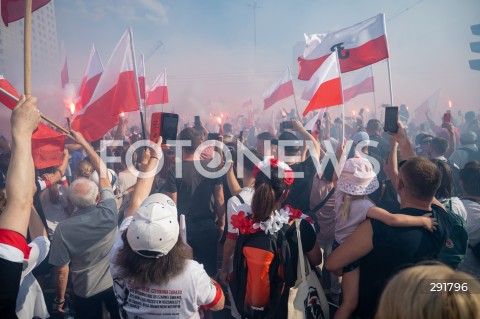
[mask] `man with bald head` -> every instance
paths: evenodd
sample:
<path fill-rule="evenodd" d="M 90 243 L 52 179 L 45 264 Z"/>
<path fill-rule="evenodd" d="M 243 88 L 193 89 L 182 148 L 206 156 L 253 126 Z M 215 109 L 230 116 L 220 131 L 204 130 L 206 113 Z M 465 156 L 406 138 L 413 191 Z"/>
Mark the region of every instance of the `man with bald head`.
<path fill-rule="evenodd" d="M 120 318 L 116 299 L 113 290 L 113 283 L 109 266 L 109 254 L 115 239 L 117 227 L 117 208 L 105 165 L 94 150 L 81 134 L 73 131 L 71 133 L 75 141 L 84 148 L 99 176 L 98 187 L 95 182 L 85 178 L 80 178 L 74 181 L 70 186 L 67 193 L 69 202 L 73 205 L 74 209 L 71 217 L 59 223 L 55 231 L 52 242 L 49 263 L 55 266 L 56 290 L 55 304 L 58 312 L 63 312 L 65 301 L 65 293 L 69 272 L 72 280 L 75 305 L 76 318 L 102 318 L 102 302 L 106 306 L 111 318 Z"/>

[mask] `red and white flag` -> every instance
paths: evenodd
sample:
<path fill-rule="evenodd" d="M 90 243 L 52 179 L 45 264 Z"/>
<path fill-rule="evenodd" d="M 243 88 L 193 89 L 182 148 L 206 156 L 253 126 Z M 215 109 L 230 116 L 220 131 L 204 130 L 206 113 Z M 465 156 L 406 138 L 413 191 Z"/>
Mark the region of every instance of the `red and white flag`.
<path fill-rule="evenodd" d="M 61 74 L 61 85 L 64 89 L 68 82 L 69 84 L 69 79 L 68 68 L 66 51 L 64 45 L 63 41 L 61 47 L 61 59 L 62 63 Z"/>
<path fill-rule="evenodd" d="M 327 58 L 317 71 L 315 72 L 305 88 L 301 98 L 310 101 L 303 113 L 303 117 L 310 111 L 314 110 L 342 104 L 342 88 L 339 70 L 337 53 L 333 52 Z"/>
<path fill-rule="evenodd" d="M 284 73 L 281 78 L 274 83 L 263 93 L 264 105 L 264 110 L 265 110 L 277 102 L 288 97 L 293 95 L 294 93 L 293 83 L 290 71 L 288 68 Z"/>
<path fill-rule="evenodd" d="M 140 98 L 144 100 L 145 100 L 146 96 L 146 90 L 145 71 L 144 56 L 142 53 L 137 59 L 137 73 L 139 86 L 140 92 Z"/>
<path fill-rule="evenodd" d="M 325 34 L 315 34 L 310 36 L 306 36 L 306 47 L 302 56 L 298 58 L 299 68 L 298 80 L 309 80 L 314 73 L 333 51 L 337 51 L 340 63 L 340 68 L 342 73 L 356 70 L 385 59 L 389 57 L 388 50 L 384 14 L 378 14 L 378 15 L 350 27 L 345 28 L 341 30 Z"/>
<path fill-rule="evenodd" d="M 76 117 L 73 121 L 71 125 L 73 129 L 82 133 L 88 141 L 97 141 L 112 128 L 118 124 L 118 115 L 122 113 L 139 110 L 139 103 L 136 90 L 136 75 L 134 71 L 134 64 L 129 31 L 126 31 L 114 50 L 101 76 L 97 86 L 89 102 Z"/>
<path fill-rule="evenodd" d="M 148 92 L 146 101 L 146 105 L 165 104 L 169 102 L 168 93 L 167 79 L 166 68 L 163 72 L 158 75 Z"/>
<path fill-rule="evenodd" d="M 343 83 L 344 91 L 344 103 L 357 96 L 361 94 L 367 93 L 374 92 L 374 81 L 371 66 L 359 71 L 353 79 L 347 83 Z"/>
<path fill-rule="evenodd" d="M 103 65 L 101 61 L 100 57 L 93 44 L 92 47 L 82 81 L 78 92 L 78 96 L 80 100 L 76 105 L 76 112 L 79 112 L 84 106 L 88 104 L 93 94 L 103 72 Z"/>
<path fill-rule="evenodd" d="M 8 27 L 9 22 L 13 22 L 24 18 L 25 12 L 25 0 L 1 0 L 1 13 L 4 24 Z M 50 2 L 50 0 L 32 0 L 32 12 L 42 7 Z"/>
<path fill-rule="evenodd" d="M 0 75 L 0 102 L 12 110 L 16 105 L 19 98 L 20 98 L 19 95 L 15 89 L 3 76 L 4 75 Z"/>
<path fill-rule="evenodd" d="M 32 135 L 32 154 L 35 168 L 39 169 L 61 165 L 65 141 L 65 135 L 54 130 L 40 122 L 37 128 Z M 12 110 L 16 105 L 20 97 L 15 89 L 4 77 L 0 75 L 0 102 Z"/>

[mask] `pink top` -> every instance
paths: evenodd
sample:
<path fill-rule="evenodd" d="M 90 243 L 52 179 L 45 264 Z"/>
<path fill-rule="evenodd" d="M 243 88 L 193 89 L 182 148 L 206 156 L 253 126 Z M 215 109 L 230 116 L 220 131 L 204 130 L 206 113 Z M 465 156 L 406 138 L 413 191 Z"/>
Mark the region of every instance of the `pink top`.
<path fill-rule="evenodd" d="M 351 201 L 350 209 L 348 218 L 344 220 L 343 213 L 343 199 L 346 194 L 340 191 L 335 191 L 335 211 L 336 215 L 335 234 L 335 241 L 340 244 L 347 239 L 349 235 L 353 233 L 362 221 L 363 222 L 367 217 L 367 213 L 370 208 L 375 205 L 367 198 L 363 199 L 359 199 Z"/>

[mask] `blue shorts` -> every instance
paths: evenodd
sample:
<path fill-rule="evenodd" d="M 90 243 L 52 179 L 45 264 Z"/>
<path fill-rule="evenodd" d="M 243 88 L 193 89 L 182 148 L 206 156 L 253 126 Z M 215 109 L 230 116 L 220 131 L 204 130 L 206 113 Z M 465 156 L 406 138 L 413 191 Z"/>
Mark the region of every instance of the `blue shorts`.
<path fill-rule="evenodd" d="M 350 272 L 354 270 L 359 267 L 359 260 L 358 260 L 349 264 L 343 268 L 343 273 Z M 332 251 L 336 249 L 336 248 L 340 246 L 340 245 L 338 242 L 334 241 L 332 245 Z"/>

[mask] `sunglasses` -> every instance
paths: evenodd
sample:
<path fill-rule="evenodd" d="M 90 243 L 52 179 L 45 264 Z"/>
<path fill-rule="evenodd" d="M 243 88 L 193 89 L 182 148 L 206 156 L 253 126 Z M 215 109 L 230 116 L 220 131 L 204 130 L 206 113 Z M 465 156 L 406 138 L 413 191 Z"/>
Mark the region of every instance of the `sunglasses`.
<path fill-rule="evenodd" d="M 421 142 L 422 145 L 431 144 L 432 140 L 425 140 Z"/>

